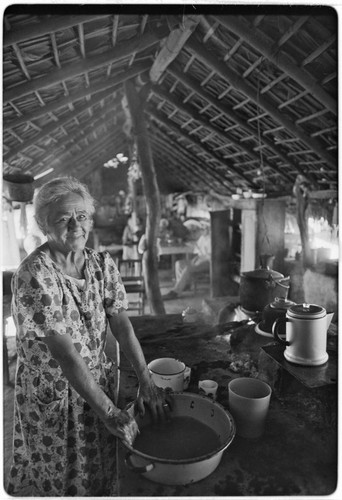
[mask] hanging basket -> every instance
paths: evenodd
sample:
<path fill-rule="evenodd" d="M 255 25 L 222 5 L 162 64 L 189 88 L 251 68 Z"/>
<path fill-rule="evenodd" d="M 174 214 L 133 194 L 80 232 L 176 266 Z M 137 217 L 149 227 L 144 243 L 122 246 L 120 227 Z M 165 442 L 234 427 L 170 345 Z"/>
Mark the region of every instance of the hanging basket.
<path fill-rule="evenodd" d="M 34 180 L 32 176 L 25 174 L 5 174 L 3 177 L 3 193 L 4 197 L 10 201 L 23 202 L 28 202 L 32 201 L 34 192 Z"/>

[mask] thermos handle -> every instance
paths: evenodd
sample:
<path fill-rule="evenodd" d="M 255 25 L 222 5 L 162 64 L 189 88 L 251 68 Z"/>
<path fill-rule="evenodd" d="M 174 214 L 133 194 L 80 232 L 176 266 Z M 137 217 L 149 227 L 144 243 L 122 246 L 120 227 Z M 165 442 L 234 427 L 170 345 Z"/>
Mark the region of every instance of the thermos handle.
<path fill-rule="evenodd" d="M 291 343 L 281 338 L 278 333 L 278 327 L 283 323 L 285 323 L 289 321 L 289 319 L 285 317 L 277 317 L 272 326 L 272 333 L 274 337 L 275 340 L 284 345 L 289 346 L 290 344 Z"/>

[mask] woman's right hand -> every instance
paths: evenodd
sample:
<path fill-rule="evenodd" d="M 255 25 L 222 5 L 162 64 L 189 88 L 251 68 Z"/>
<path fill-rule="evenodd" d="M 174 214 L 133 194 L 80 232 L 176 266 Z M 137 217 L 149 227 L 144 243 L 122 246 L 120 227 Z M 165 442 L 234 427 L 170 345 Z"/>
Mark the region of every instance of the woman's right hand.
<path fill-rule="evenodd" d="M 112 415 L 106 418 L 105 423 L 108 430 L 113 434 L 129 445 L 132 446 L 135 438 L 139 432 L 139 429 L 137 423 L 132 415 L 131 415 L 125 410 L 119 410 Z"/>

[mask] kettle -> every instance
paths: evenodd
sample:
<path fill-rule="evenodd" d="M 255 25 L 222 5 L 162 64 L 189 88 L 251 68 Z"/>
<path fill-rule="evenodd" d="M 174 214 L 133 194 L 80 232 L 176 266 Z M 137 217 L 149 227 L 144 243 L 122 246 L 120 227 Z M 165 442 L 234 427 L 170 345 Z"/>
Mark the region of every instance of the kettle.
<path fill-rule="evenodd" d="M 286 346 L 284 353 L 285 359 L 292 363 L 307 366 L 318 366 L 323 364 L 327 361 L 329 357 L 326 351 L 327 341 L 327 331 L 333 314 L 327 315 L 325 308 L 319 305 L 302 303 L 304 304 L 296 304 L 288 308 L 285 317 L 276 318 L 272 326 L 272 332 L 275 340 Z M 279 335 L 281 326 L 286 323 L 286 340 L 282 339 Z"/>

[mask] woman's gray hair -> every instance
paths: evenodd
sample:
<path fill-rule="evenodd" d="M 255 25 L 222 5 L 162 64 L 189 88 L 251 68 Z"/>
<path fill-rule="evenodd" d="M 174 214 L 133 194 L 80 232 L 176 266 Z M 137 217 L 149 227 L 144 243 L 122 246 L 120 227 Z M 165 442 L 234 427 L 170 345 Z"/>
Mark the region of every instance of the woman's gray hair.
<path fill-rule="evenodd" d="M 95 201 L 89 191 L 87 186 L 75 178 L 66 176 L 64 177 L 60 177 L 49 181 L 40 188 L 35 195 L 33 201 L 36 223 L 45 235 L 47 228 L 50 205 L 56 202 L 69 193 L 74 193 L 80 195 L 86 203 L 88 214 L 92 216 L 95 211 Z"/>

